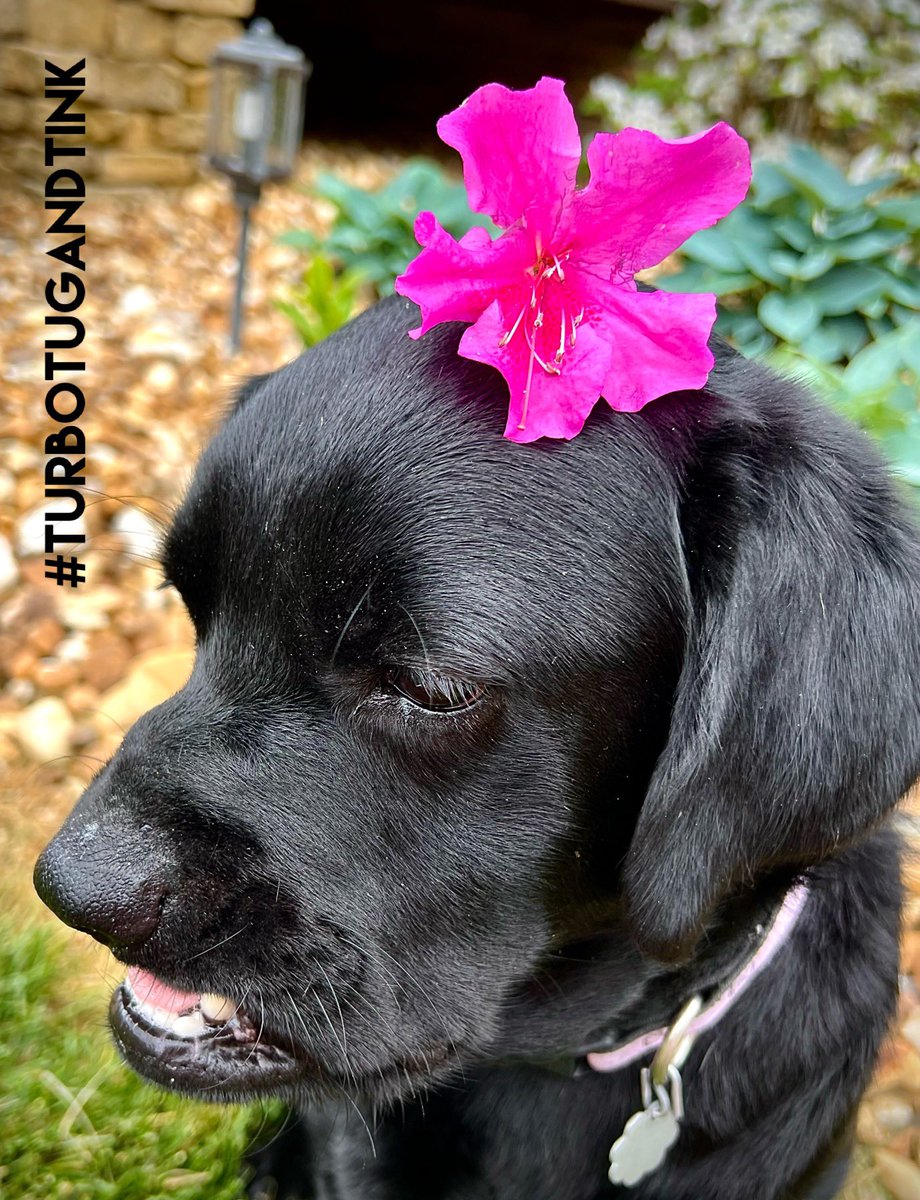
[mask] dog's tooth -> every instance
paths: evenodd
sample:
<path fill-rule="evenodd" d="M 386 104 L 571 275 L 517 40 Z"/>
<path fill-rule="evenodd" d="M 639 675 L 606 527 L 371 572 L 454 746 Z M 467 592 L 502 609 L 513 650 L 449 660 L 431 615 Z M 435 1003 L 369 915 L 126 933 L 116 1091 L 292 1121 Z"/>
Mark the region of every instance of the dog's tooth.
<path fill-rule="evenodd" d="M 216 994 L 203 994 L 200 1001 L 200 1011 L 209 1022 L 216 1023 L 226 1023 L 236 1015 L 237 1009 L 235 1004 L 227 998 Z"/>
<path fill-rule="evenodd" d="M 200 1010 L 172 1017 L 171 1032 L 177 1036 L 187 1038 L 201 1036 L 205 1031 L 205 1023 Z"/>
<path fill-rule="evenodd" d="M 167 1030 L 171 1029 L 172 1024 L 176 1017 L 176 1014 L 147 1003 L 141 1003 L 140 1007 L 146 1018 L 153 1024 Z"/>

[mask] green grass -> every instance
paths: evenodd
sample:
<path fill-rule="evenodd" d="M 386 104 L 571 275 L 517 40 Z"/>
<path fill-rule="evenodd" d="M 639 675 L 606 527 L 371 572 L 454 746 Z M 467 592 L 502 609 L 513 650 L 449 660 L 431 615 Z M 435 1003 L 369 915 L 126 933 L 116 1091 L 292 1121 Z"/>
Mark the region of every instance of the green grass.
<path fill-rule="evenodd" d="M 63 934 L 49 926 L 25 923 L 4 915 L 0 919 L 0 1197 L 9 1200 L 243 1200 L 239 1158 L 254 1137 L 277 1122 L 276 1106 L 242 1108 L 206 1105 L 161 1092 L 137 1079 L 117 1056 L 105 1025 L 106 992 L 86 981 L 86 965 Z"/>

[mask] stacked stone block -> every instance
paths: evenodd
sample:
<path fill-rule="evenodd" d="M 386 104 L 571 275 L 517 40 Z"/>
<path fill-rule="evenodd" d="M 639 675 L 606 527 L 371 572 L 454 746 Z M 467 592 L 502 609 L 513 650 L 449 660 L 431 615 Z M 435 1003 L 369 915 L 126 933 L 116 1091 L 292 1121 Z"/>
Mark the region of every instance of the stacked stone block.
<path fill-rule="evenodd" d="M 205 137 L 209 92 L 208 62 L 217 44 L 241 34 L 241 19 L 251 15 L 255 0 L 0 0 L 0 150 L 7 167 L 25 177 L 42 178 L 46 172 L 41 138 L 48 107 L 42 96 L 45 58 L 64 66 L 85 57 L 87 86 L 85 96 L 87 154 L 80 167 L 84 175 L 110 185 L 181 185 L 198 176 Z"/>

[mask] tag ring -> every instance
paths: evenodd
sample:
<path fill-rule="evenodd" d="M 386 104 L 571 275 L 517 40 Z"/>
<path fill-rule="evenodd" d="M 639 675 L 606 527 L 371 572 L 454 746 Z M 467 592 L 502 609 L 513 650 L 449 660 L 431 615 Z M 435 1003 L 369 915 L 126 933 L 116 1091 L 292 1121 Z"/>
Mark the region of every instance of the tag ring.
<path fill-rule="evenodd" d="M 690 1031 L 690 1027 L 704 1006 L 702 996 L 698 994 L 688 1000 L 668 1029 L 651 1065 L 650 1072 L 651 1082 L 654 1087 L 663 1087 L 668 1083 L 671 1067 L 679 1069 L 684 1063 L 695 1040 Z"/>

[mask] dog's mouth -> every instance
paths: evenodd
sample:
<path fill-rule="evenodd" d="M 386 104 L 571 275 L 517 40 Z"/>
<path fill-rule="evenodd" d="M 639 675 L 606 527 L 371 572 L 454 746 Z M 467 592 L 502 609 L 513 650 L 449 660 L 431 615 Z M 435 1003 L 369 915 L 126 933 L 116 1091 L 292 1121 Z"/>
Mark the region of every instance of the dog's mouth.
<path fill-rule="evenodd" d="M 222 995 L 180 991 L 141 968 L 132 967 L 112 997 L 109 1016 L 117 1046 L 128 1064 L 142 1077 L 160 1086 L 209 1100 L 241 1102 L 259 1095 L 303 1096 L 307 1091 L 321 1092 L 354 1090 L 388 1099 L 414 1089 L 453 1066 L 457 1048 L 429 1044 L 422 1054 L 404 1056 L 364 1073 L 351 1067 L 341 1075 L 326 1068 L 306 1051 L 270 1029 L 261 1011 L 258 1020 L 243 1006 Z"/>
<path fill-rule="evenodd" d="M 110 1007 L 110 1021 L 118 1047 L 130 1066 L 148 1080 L 173 1090 L 199 1094 L 204 1098 L 237 1100 L 262 1092 L 279 1092 L 311 1075 L 319 1080 L 323 1077 L 319 1064 L 308 1060 L 266 1032 L 263 1020 L 257 1021 L 241 1006 L 221 995 L 179 991 L 142 969 L 129 968 L 125 981 L 115 990 Z"/>

